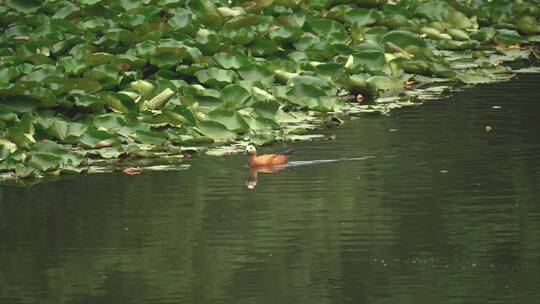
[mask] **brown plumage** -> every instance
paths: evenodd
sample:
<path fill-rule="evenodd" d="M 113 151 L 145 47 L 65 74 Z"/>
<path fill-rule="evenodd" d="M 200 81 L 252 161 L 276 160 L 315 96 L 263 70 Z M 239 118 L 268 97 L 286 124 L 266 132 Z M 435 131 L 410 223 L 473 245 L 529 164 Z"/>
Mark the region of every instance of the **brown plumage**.
<path fill-rule="evenodd" d="M 266 154 L 258 156 L 256 148 L 252 145 L 247 145 L 245 153 L 249 155 L 248 165 L 251 167 L 269 166 L 273 166 L 282 165 L 288 162 L 288 155 L 292 154 L 293 150 L 287 150 L 283 152 L 276 154 Z"/>

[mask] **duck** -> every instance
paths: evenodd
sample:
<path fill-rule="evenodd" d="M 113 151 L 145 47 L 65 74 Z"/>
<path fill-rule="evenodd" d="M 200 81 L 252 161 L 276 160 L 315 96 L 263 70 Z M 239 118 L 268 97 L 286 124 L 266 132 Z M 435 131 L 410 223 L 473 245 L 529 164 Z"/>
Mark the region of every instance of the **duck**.
<path fill-rule="evenodd" d="M 256 147 L 252 145 L 247 145 L 244 154 L 249 155 L 248 163 L 249 167 L 279 166 L 288 163 L 288 158 L 294 151 L 294 149 L 289 149 L 275 154 L 271 154 L 257 155 L 257 151 Z"/>

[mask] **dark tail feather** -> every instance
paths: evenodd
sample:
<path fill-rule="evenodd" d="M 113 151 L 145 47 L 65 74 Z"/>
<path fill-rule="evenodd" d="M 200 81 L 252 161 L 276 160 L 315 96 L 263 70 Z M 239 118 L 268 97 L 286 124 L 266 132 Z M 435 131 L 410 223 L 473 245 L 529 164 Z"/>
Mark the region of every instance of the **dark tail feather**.
<path fill-rule="evenodd" d="M 284 155 L 290 155 L 296 150 L 292 149 L 289 149 L 285 150 L 277 154 Z"/>

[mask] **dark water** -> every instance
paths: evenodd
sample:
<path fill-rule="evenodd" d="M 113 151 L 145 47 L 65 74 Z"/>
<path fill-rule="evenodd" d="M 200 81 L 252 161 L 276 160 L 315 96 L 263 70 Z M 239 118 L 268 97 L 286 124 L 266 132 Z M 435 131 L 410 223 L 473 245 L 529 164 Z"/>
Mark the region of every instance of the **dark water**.
<path fill-rule="evenodd" d="M 396 110 L 388 117 L 363 117 L 328 133 L 337 135 L 337 140 L 288 144 L 297 150 L 291 159 L 298 161 L 370 156 L 374 158 L 298 166 L 275 173 L 260 173 L 250 176 L 243 157 L 202 157 L 190 161 L 192 168 L 182 172 L 156 172 L 133 176 L 118 174 L 91 175 L 24 188 L 0 188 L 0 303 L 540 303 L 540 90 L 540 75 L 522 75 L 512 82 L 483 86 L 457 93 L 450 99 L 437 101 L 421 107 Z M 485 132 L 486 125 L 492 126 L 492 132 Z M 276 145 L 265 150 L 284 148 Z"/>

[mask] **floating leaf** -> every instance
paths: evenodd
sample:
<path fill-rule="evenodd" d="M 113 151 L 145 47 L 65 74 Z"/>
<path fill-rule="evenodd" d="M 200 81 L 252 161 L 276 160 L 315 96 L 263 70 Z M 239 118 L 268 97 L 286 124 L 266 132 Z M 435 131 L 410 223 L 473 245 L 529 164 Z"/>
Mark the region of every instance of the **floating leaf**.
<path fill-rule="evenodd" d="M 540 24 L 537 20 L 537 19 L 532 16 L 523 16 L 516 21 L 516 25 L 520 32 L 524 33 L 525 34 L 539 34 L 540 32 Z"/>
<path fill-rule="evenodd" d="M 243 66 L 247 65 L 249 61 L 243 56 L 239 54 L 233 54 L 222 52 L 213 55 L 213 58 L 222 68 L 227 69 L 232 69 L 230 68 L 238 69 Z"/>
<path fill-rule="evenodd" d="M 114 132 L 126 125 L 126 122 L 121 114 L 109 113 L 105 114 L 94 117 L 93 122 L 94 127 L 98 129 L 108 130 L 109 131 Z"/>
<path fill-rule="evenodd" d="M 222 147 L 217 147 L 208 149 L 206 152 L 207 155 L 218 156 L 227 156 L 235 154 L 237 154 L 244 151 L 244 148 L 241 146 L 220 146 Z"/>
<path fill-rule="evenodd" d="M 344 14 L 345 21 L 351 24 L 358 26 L 363 26 L 375 23 L 380 17 L 380 15 L 377 10 L 373 9 L 360 8 L 356 8 L 350 10 Z"/>
<path fill-rule="evenodd" d="M 143 169 L 139 167 L 127 167 L 122 170 L 122 172 L 128 175 L 137 175 L 141 173 L 142 173 Z"/>
<path fill-rule="evenodd" d="M 256 37 L 255 37 L 250 45 L 250 48 L 256 56 L 265 56 L 270 55 L 276 53 L 279 49 L 277 45 L 274 41 L 267 39 Z"/>
<path fill-rule="evenodd" d="M 266 87 L 272 86 L 274 79 L 274 74 L 268 68 L 261 65 L 253 64 L 241 67 L 238 71 L 238 73 L 243 79 L 251 81 L 257 81 L 261 83 Z"/>
<path fill-rule="evenodd" d="M 238 106 L 244 104 L 250 97 L 249 92 L 240 85 L 232 84 L 225 87 L 221 92 L 220 96 L 227 106 L 230 107 Z"/>
<path fill-rule="evenodd" d="M 62 160 L 60 157 L 52 154 L 42 153 L 34 153 L 30 155 L 30 156 L 27 162 L 28 165 L 42 172 L 49 171 L 57 169 L 61 166 Z"/>
<path fill-rule="evenodd" d="M 321 97 L 326 95 L 323 90 L 315 86 L 308 84 L 303 83 L 300 83 L 293 85 L 289 91 L 287 92 L 287 96 L 290 98 L 300 99 L 306 97 L 312 98 L 316 98 Z"/>
<path fill-rule="evenodd" d="M 385 60 L 385 56 L 383 52 L 374 50 L 372 51 L 365 51 L 359 52 L 349 56 L 345 68 L 349 70 L 353 73 L 364 72 L 369 72 L 373 74 L 385 75 L 389 75 L 391 71 L 388 65 Z"/>
<path fill-rule="evenodd" d="M 236 137 L 236 133 L 228 130 L 227 127 L 220 123 L 215 121 L 203 121 L 199 123 L 198 129 L 201 133 L 210 138 L 217 141 L 223 141 L 232 140 Z"/>
<path fill-rule="evenodd" d="M 53 155 L 60 158 L 60 166 L 79 166 L 83 159 L 83 157 L 77 154 L 69 152 L 68 148 L 62 146 L 56 143 L 51 141 L 45 140 L 36 145 L 35 151 L 44 154 Z M 35 154 L 32 154 L 33 159 Z M 45 169 L 41 171 L 46 171 Z"/>
<path fill-rule="evenodd" d="M 88 128 L 86 125 L 79 123 L 73 123 L 75 122 L 70 123 L 63 121 L 57 121 L 52 124 L 49 129 L 55 136 L 55 137 L 64 142 L 69 143 L 74 143 L 82 134 L 88 130 Z"/>
<path fill-rule="evenodd" d="M 373 89 L 373 91 L 381 91 L 393 89 L 403 89 L 403 85 L 401 81 L 384 76 L 374 76 L 367 79 L 366 82 L 369 85 L 367 86 Z"/>
<path fill-rule="evenodd" d="M 280 104 L 280 103 L 274 100 L 271 100 L 267 101 L 263 101 L 257 102 L 252 105 L 253 109 L 261 116 L 269 119 L 273 119 L 281 105 Z"/>
<path fill-rule="evenodd" d="M 197 15 L 198 19 L 203 23 L 211 27 L 216 27 L 222 24 L 222 20 L 221 16 L 217 10 L 216 6 L 209 0 L 189 0 L 187 3 L 188 8 Z"/>
<path fill-rule="evenodd" d="M 427 17 L 432 20 L 439 20 L 439 21 L 443 20 L 443 13 L 450 10 L 453 10 L 452 6 L 445 2 L 441 1 L 428 1 L 420 4 L 416 7 L 415 14 Z"/>
<path fill-rule="evenodd" d="M 41 1 L 35 0 L 7 0 L 6 3 L 7 6 L 16 10 L 20 12 L 28 14 L 36 12 L 41 6 Z"/>
<path fill-rule="evenodd" d="M 381 39 L 381 43 L 390 42 L 394 44 L 403 49 L 405 49 L 410 46 L 415 46 L 423 48 L 427 47 L 426 42 L 421 38 L 417 35 L 409 31 L 401 30 L 394 30 L 384 35 Z"/>
<path fill-rule="evenodd" d="M 284 25 L 269 33 L 269 38 L 273 40 L 281 43 L 286 42 L 293 42 L 297 40 L 303 35 L 303 31 L 298 27 L 291 26 L 287 25 Z"/>
<path fill-rule="evenodd" d="M 343 31 L 343 25 L 340 23 L 336 21 L 328 19 L 316 19 L 309 23 L 311 27 L 314 32 L 315 33 L 319 35 L 325 36 Z"/>
<path fill-rule="evenodd" d="M 445 10 L 442 14 L 443 20 L 448 23 L 452 25 L 453 27 L 461 29 L 467 29 L 472 27 L 473 25 L 471 21 L 466 15 L 461 12 L 456 10 L 451 9 L 449 10 Z"/>
<path fill-rule="evenodd" d="M 171 164 L 167 165 L 161 165 L 147 166 L 143 168 L 146 171 L 181 171 L 186 170 L 190 168 L 190 165 L 186 164 Z"/>
<path fill-rule="evenodd" d="M 139 130 L 134 132 L 131 136 L 134 140 L 140 143 L 145 144 L 157 145 L 165 143 L 167 139 L 165 136 L 158 132 L 152 131 L 145 131 Z"/>
<path fill-rule="evenodd" d="M 82 145 L 91 148 L 97 148 L 110 147 L 120 143 L 120 139 L 116 135 L 103 130 L 87 130 L 84 134 L 80 136 L 79 141 Z"/>
<path fill-rule="evenodd" d="M 209 112 L 207 115 L 207 119 L 213 121 L 217 122 L 225 126 L 228 130 L 233 131 L 237 133 L 244 133 L 249 130 L 249 126 L 243 118 L 238 113 L 234 111 L 224 110 L 218 110 L 220 109 Z"/>
<path fill-rule="evenodd" d="M 207 70 L 202 70 L 195 73 L 195 75 L 200 82 L 207 84 L 214 87 L 223 87 L 233 82 L 236 78 L 236 74 L 232 71 L 215 68 L 211 68 Z"/>
<path fill-rule="evenodd" d="M 468 72 L 466 73 L 458 73 L 456 77 L 458 80 L 464 83 L 468 84 L 472 84 L 487 83 L 494 82 L 494 79 L 491 78 L 487 76 L 472 72 Z"/>

